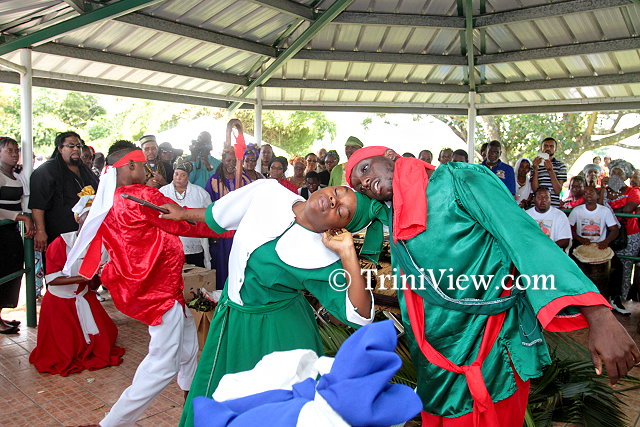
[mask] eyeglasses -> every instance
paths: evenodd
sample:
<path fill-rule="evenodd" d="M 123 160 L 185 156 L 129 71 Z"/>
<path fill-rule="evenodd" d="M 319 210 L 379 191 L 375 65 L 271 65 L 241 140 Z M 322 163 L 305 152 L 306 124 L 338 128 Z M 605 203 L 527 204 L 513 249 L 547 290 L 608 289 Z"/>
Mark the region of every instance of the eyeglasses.
<path fill-rule="evenodd" d="M 283 167 L 277 166 L 271 166 L 270 169 L 279 170 L 283 170 Z"/>
<path fill-rule="evenodd" d="M 63 144 L 62 147 L 67 147 L 71 149 L 77 148 L 81 148 L 85 145 L 81 144 Z"/>

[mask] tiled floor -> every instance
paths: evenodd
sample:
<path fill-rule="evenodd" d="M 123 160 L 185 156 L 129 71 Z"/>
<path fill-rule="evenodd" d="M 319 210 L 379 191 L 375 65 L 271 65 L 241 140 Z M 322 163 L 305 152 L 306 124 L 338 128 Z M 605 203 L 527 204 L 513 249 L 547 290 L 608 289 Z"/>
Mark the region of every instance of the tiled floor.
<path fill-rule="evenodd" d="M 28 361 L 29 353 L 36 344 L 36 328 L 26 328 L 24 307 L 13 310 L 3 310 L 3 318 L 21 320 L 23 325 L 19 334 L 10 336 L 0 335 L 0 426 L 43 426 L 56 425 L 75 426 L 98 423 L 115 402 L 121 393 L 130 384 L 138 363 L 146 356 L 149 337 L 146 326 L 121 314 L 108 301 L 103 304 L 119 328 L 118 345 L 125 347 L 126 351 L 122 365 L 95 371 L 87 371 L 67 377 L 38 373 Z M 180 417 L 183 401 L 183 394 L 174 381 L 155 400 L 138 422 L 139 426 L 176 426 Z M 632 426 L 640 427 L 640 389 L 627 394 L 623 399 L 628 405 L 625 410 Z M 618 317 L 639 344 L 640 336 L 636 328 L 640 318 L 640 304 L 631 304 L 632 317 Z M 586 343 L 588 333 L 581 331 L 572 334 L 580 341 Z M 633 376 L 640 377 L 640 371 L 635 371 Z"/>
<path fill-rule="evenodd" d="M 124 389 L 130 385 L 137 366 L 147 353 L 149 338 L 146 325 L 120 314 L 109 301 L 102 303 L 119 328 L 118 344 L 127 350 L 120 366 L 93 371 L 86 371 L 66 377 L 38 373 L 28 360 L 29 354 L 36 344 L 36 328 L 26 328 L 24 309 L 3 310 L 3 318 L 21 320 L 23 324 L 18 335 L 0 335 L 0 426 L 47 426 L 54 425 L 77 426 L 98 423 L 117 400 Z M 142 426 L 177 426 L 185 396 L 174 381 L 157 397 L 138 422 Z"/>

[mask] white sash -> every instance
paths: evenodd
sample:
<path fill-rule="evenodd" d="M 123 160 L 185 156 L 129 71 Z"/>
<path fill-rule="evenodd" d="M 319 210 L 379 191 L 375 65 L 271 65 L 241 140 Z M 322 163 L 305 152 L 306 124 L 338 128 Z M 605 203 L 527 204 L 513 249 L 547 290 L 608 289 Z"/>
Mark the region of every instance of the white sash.
<path fill-rule="evenodd" d="M 99 333 L 99 331 L 92 313 L 90 305 L 84 296 L 88 291 L 88 287 L 86 287 L 78 294 L 75 293 L 78 287 L 75 283 L 71 285 L 49 286 L 46 291 L 57 297 L 66 299 L 75 298 L 75 303 L 80 325 L 87 345 L 91 343 L 90 334 L 95 335 Z"/>

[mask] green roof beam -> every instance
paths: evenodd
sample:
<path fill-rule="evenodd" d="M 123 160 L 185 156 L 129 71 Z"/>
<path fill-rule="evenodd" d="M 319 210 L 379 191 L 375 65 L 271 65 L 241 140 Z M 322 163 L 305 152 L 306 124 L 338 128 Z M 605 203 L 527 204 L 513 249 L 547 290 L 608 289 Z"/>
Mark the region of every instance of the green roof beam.
<path fill-rule="evenodd" d="M 316 20 L 285 50 L 269 65 L 261 75 L 251 82 L 247 88 L 241 93 L 240 98 L 246 98 L 253 92 L 255 88 L 263 84 L 269 80 L 277 70 L 281 68 L 285 63 L 299 52 L 314 36 L 348 7 L 354 0 L 338 0 L 328 8 L 325 12 L 318 16 Z M 234 111 L 242 105 L 242 102 L 235 102 L 229 106 L 228 111 L 230 113 Z"/>

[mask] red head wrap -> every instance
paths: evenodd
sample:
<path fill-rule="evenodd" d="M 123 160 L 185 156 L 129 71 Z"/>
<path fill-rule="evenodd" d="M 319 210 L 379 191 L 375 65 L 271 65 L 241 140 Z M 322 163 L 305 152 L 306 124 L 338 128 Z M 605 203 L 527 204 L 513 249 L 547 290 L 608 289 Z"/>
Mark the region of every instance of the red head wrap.
<path fill-rule="evenodd" d="M 364 147 L 357 150 L 353 153 L 347 162 L 345 168 L 345 172 L 346 180 L 349 186 L 353 187 L 351 183 L 351 174 L 354 167 L 362 160 L 373 157 L 384 155 L 384 154 L 388 148 L 383 146 L 370 146 L 368 147 Z"/>
<path fill-rule="evenodd" d="M 146 158 L 142 150 L 137 149 L 128 153 L 119 160 L 113 164 L 112 168 L 117 168 L 128 164 L 131 159 L 134 162 L 146 162 Z"/>
<path fill-rule="evenodd" d="M 395 160 L 392 184 L 393 194 L 393 237 L 395 242 L 412 238 L 426 229 L 427 217 L 427 204 L 426 191 L 428 183 L 428 176 L 425 170 L 432 170 L 436 167 L 418 159 L 399 157 Z M 351 175 L 354 168 L 361 160 L 382 155 L 389 149 L 383 146 L 371 146 L 358 149 L 352 155 L 345 167 L 346 182 L 352 187 Z"/>

